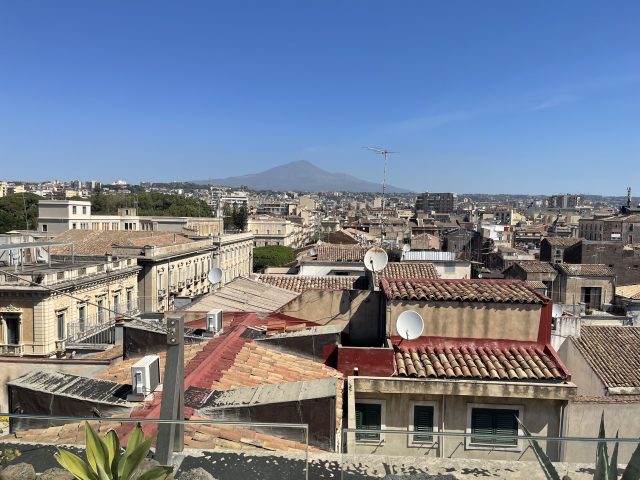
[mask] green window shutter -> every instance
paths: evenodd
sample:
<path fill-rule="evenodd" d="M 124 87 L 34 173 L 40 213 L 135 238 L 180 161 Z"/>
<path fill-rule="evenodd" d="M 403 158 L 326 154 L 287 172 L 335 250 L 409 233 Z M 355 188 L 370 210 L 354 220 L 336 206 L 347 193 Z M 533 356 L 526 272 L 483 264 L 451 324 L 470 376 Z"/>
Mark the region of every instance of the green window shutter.
<path fill-rule="evenodd" d="M 356 413 L 356 429 L 375 430 L 381 430 L 381 404 L 374 404 L 356 403 L 355 407 Z M 376 441 L 380 440 L 380 434 L 364 433 L 356 433 L 356 440 L 371 440 Z"/>
<path fill-rule="evenodd" d="M 518 427 L 516 419 L 518 414 L 518 410 L 496 409 L 474 408 L 472 411 L 472 418 L 471 433 L 482 435 L 496 435 L 493 437 L 471 437 L 471 444 L 478 444 L 508 446 L 513 446 L 517 445 L 517 439 L 500 437 L 497 435 L 518 435 Z"/>
<path fill-rule="evenodd" d="M 434 410 L 433 406 L 416 405 L 414 408 L 414 421 L 413 427 L 415 432 L 433 432 L 433 424 Z M 413 442 L 423 442 L 428 443 L 433 442 L 433 435 L 413 435 Z"/>

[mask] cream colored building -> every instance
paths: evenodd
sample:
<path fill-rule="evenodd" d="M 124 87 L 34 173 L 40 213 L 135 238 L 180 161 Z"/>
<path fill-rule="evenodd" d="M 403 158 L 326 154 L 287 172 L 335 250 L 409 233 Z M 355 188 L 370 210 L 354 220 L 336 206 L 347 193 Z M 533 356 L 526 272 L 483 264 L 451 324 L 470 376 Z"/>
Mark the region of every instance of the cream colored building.
<path fill-rule="evenodd" d="M 205 236 L 216 236 L 221 234 L 223 230 L 223 219 L 211 217 L 138 216 L 136 208 L 120 208 L 117 215 L 93 215 L 91 209 L 91 202 L 79 200 L 42 200 L 38 202 L 39 211 L 38 228 L 40 232 L 56 235 L 68 230 L 127 231 L 144 231 L 177 232 L 194 235 Z"/>
<path fill-rule="evenodd" d="M 25 356 L 50 356 L 64 349 L 65 341 L 81 339 L 107 325 L 119 314 L 135 314 L 137 310 L 137 276 L 140 268 L 134 258 L 120 260 L 53 263 L 36 263 L 15 267 L 0 267 L 0 355 Z"/>
<path fill-rule="evenodd" d="M 7 182 L 0 182 L 0 198 L 3 197 L 7 196 L 8 192 L 8 186 Z"/>
<path fill-rule="evenodd" d="M 245 277 L 251 274 L 253 270 L 253 245 L 254 237 L 252 233 L 248 232 L 235 234 L 223 235 L 214 239 L 214 243 L 218 248 L 216 265 L 223 270 L 223 276 L 220 287 L 238 277 Z"/>
<path fill-rule="evenodd" d="M 299 243 L 303 235 L 302 231 L 303 227 L 286 219 L 267 215 L 254 215 L 249 217 L 248 222 L 248 231 L 254 235 L 254 247 L 260 247 L 270 245 L 278 245 L 289 246 L 295 248 L 302 246 Z"/>

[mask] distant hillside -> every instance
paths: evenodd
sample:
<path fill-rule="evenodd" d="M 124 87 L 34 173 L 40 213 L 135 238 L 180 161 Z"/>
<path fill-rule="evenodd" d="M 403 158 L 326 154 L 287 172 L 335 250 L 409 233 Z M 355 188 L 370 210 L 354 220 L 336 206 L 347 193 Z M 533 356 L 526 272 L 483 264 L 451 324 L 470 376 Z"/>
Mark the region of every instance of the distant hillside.
<path fill-rule="evenodd" d="M 255 190 L 275 190 L 284 191 L 289 190 L 313 192 L 343 191 L 354 192 L 381 192 L 381 184 L 362 180 L 350 175 L 339 173 L 331 173 L 319 168 L 308 161 L 296 161 L 287 164 L 275 167 L 259 173 L 233 177 L 198 181 L 194 183 L 235 187 L 246 186 Z M 392 193 L 407 193 L 410 191 L 387 185 L 387 192 Z"/>

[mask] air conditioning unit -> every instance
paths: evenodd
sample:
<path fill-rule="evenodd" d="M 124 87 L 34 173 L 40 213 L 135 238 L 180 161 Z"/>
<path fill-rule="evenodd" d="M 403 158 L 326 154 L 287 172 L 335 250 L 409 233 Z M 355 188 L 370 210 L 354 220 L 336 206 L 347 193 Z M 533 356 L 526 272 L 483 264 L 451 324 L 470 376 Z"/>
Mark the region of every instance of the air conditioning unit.
<path fill-rule="evenodd" d="M 147 355 L 140 360 L 131 367 L 132 385 L 132 393 L 127 396 L 127 401 L 144 401 L 146 397 L 153 393 L 160 383 L 160 367 L 158 355 Z"/>
<path fill-rule="evenodd" d="M 206 328 L 207 332 L 213 333 L 217 333 L 222 332 L 223 327 L 222 323 L 223 317 L 223 311 L 220 309 L 213 309 L 208 312 L 206 316 Z"/>

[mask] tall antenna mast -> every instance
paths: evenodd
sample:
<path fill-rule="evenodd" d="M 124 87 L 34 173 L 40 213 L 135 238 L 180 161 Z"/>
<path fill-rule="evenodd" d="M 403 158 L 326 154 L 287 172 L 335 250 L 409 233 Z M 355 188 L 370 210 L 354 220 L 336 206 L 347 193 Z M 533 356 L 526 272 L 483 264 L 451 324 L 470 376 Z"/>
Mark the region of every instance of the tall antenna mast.
<path fill-rule="evenodd" d="M 384 157 L 384 172 L 382 188 L 382 201 L 381 224 L 381 245 L 385 239 L 385 197 L 386 187 L 387 165 L 387 155 L 399 152 L 390 151 L 390 150 L 374 147 L 367 146 L 368 147 L 363 147 L 371 151 Z"/>

